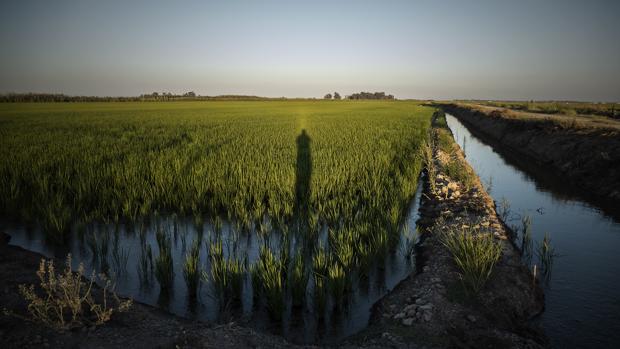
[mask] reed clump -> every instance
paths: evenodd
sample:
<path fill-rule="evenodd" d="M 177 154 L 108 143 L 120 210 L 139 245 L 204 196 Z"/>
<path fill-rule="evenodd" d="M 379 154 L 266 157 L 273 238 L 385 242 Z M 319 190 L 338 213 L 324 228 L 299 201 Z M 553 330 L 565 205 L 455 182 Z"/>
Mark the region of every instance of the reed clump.
<path fill-rule="evenodd" d="M 501 245 L 495 241 L 492 235 L 478 232 L 476 229 L 466 228 L 461 229 L 456 229 L 443 232 L 441 239 L 442 244 L 447 248 L 459 270 L 461 279 L 466 290 L 475 295 L 482 289 L 492 274 L 495 265 L 501 255 Z"/>

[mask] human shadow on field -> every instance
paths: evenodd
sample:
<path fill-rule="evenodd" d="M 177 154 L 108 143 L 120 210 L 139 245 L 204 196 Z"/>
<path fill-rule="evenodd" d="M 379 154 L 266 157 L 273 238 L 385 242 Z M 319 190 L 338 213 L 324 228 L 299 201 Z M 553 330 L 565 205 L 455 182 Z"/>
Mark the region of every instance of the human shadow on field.
<path fill-rule="evenodd" d="M 310 201 L 311 189 L 310 189 L 312 169 L 312 163 L 310 142 L 311 142 L 310 138 L 304 129 L 296 139 L 297 147 L 296 177 L 295 186 L 295 205 L 294 210 L 298 221 L 302 230 L 307 230 L 309 227 Z"/>

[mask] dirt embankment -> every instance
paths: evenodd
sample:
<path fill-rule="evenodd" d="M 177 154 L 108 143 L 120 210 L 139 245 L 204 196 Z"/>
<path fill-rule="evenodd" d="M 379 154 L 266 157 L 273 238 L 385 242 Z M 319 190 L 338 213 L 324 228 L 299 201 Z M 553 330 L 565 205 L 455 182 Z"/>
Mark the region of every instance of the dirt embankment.
<path fill-rule="evenodd" d="M 514 112 L 502 109 L 459 104 L 440 104 L 443 110 L 455 116 L 469 127 L 474 134 L 497 143 L 511 152 L 518 155 L 523 161 L 533 161 L 546 170 L 551 172 L 564 183 L 568 183 L 574 188 L 581 188 L 577 191 L 583 196 L 593 202 L 612 209 L 620 200 L 620 122 L 610 120 L 605 124 L 582 117 L 558 116 L 545 116 L 538 114 Z"/>
<path fill-rule="evenodd" d="M 481 184 L 479 179 L 466 162 L 459 147 L 452 141 L 453 154 L 449 154 L 435 146 L 433 160 L 436 173 L 435 188 L 426 185 L 421 212 L 422 216 L 418 224 L 422 233 L 418 249 L 420 270 L 397 286 L 395 290 L 377 304 L 369 328 L 348 342 L 353 343 L 374 343 L 392 347 L 417 348 L 543 348 L 549 345 L 542 329 L 530 324 L 530 320 L 544 310 L 544 297 L 541 289 L 529 270 L 522 263 L 519 252 L 509 238 L 510 232 L 497 216 L 494 203 Z M 451 255 L 439 238 L 443 231 L 473 227 L 486 234 L 492 234 L 502 247 L 502 255 L 489 281 L 480 293 L 473 297 L 464 293 L 457 268 Z M 446 166 L 449 161 L 459 161 L 470 174 L 468 185 L 447 175 Z"/>

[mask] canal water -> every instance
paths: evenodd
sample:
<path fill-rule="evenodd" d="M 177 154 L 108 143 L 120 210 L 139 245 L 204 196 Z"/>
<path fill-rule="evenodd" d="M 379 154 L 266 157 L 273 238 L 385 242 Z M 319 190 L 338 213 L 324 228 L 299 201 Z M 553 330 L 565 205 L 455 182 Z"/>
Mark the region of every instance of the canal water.
<path fill-rule="evenodd" d="M 545 234 L 549 235 L 556 254 L 548 281 L 544 284 L 546 311 L 536 320 L 542 324 L 554 348 L 620 348 L 620 239 L 620 221 L 604 213 L 600 210 L 578 199 L 572 193 L 574 188 L 557 189 L 562 187 L 554 184 L 552 190 L 542 185 L 529 175 L 513 165 L 490 146 L 475 136 L 454 116 L 446 114 L 447 123 L 455 139 L 464 151 L 467 160 L 488 188 L 500 211 L 505 208 L 508 225 L 521 226 L 521 217 L 527 216 L 531 217 L 534 248 L 541 243 Z M 531 263 L 540 263 L 535 254 Z M 561 185 L 563 178 L 557 177 L 556 182 Z"/>

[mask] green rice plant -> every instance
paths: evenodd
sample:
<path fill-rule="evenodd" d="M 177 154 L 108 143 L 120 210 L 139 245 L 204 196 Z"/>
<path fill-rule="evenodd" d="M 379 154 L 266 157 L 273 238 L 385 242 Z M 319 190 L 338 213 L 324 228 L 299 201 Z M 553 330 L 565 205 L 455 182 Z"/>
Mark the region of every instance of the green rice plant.
<path fill-rule="evenodd" d="M 203 273 L 203 279 L 206 281 L 210 280 L 212 284 L 221 294 L 228 287 L 229 283 L 228 281 L 227 266 L 226 262 L 224 258 L 222 239 L 218 239 L 211 242 L 209 246 L 209 257 L 211 266 L 210 271 L 210 275 L 204 272 Z"/>
<path fill-rule="evenodd" d="M 172 242 L 169 234 L 162 230 L 158 230 L 156 233 L 156 238 L 159 250 L 159 253 L 155 261 L 155 275 L 160 285 L 161 291 L 165 293 L 169 292 L 172 286 L 174 275 L 172 253 Z"/>
<path fill-rule="evenodd" d="M 246 265 L 244 261 L 235 258 L 227 259 L 227 271 L 230 282 L 230 292 L 232 299 L 236 300 L 240 300 L 242 296 L 243 289 L 243 285 L 246 273 Z"/>
<path fill-rule="evenodd" d="M 327 252 L 324 248 L 320 247 L 315 250 L 313 257 L 314 294 L 315 292 L 315 306 L 319 315 L 323 314 L 326 308 L 327 298 L 327 279 L 329 275 L 329 267 L 331 263 L 331 259 Z"/>
<path fill-rule="evenodd" d="M 221 238 L 211 242 L 209 248 L 209 254 L 211 267 L 210 270 L 210 275 L 203 271 L 203 280 L 207 281 L 210 280 L 213 286 L 220 297 L 229 296 L 231 300 L 239 300 L 241 297 L 244 277 L 246 272 L 245 264 L 241 261 L 230 257 L 225 259 L 223 251 L 223 244 Z"/>
<path fill-rule="evenodd" d="M 357 264 L 356 258 L 355 247 L 354 249 L 356 235 L 352 228 L 347 227 L 343 227 L 339 229 L 329 229 L 329 241 L 335 257 L 343 268 L 349 269 L 353 267 Z"/>
<path fill-rule="evenodd" d="M 495 241 L 492 235 L 488 234 L 480 233 L 474 229 L 468 228 L 443 232 L 441 239 L 442 244 L 446 247 L 451 254 L 455 263 L 458 267 L 461 279 L 467 291 L 474 295 L 479 293 L 491 276 L 494 267 L 501 255 L 501 245 Z"/>
<path fill-rule="evenodd" d="M 274 320 L 281 320 L 285 305 L 284 300 L 284 287 L 283 268 L 285 268 L 281 260 L 278 259 L 268 247 L 264 245 L 261 248 L 256 266 L 257 277 L 260 287 L 260 292 L 265 296 L 269 313 Z"/>
<path fill-rule="evenodd" d="M 301 306 L 305 298 L 309 277 L 309 275 L 306 269 L 302 253 L 300 251 L 293 260 L 292 267 L 290 274 L 290 280 L 292 301 L 294 306 Z"/>
<path fill-rule="evenodd" d="M 343 305 L 343 301 L 345 294 L 347 286 L 347 279 L 345 271 L 339 263 L 331 263 L 328 269 L 328 279 L 329 289 L 331 293 L 333 299 L 337 307 L 341 307 Z"/>
<path fill-rule="evenodd" d="M 183 266 L 183 273 L 186 284 L 190 298 L 195 298 L 199 284 L 200 279 L 199 260 L 200 251 L 201 245 L 201 241 L 198 239 L 196 239 L 193 244 L 189 252 L 186 256 Z"/>

